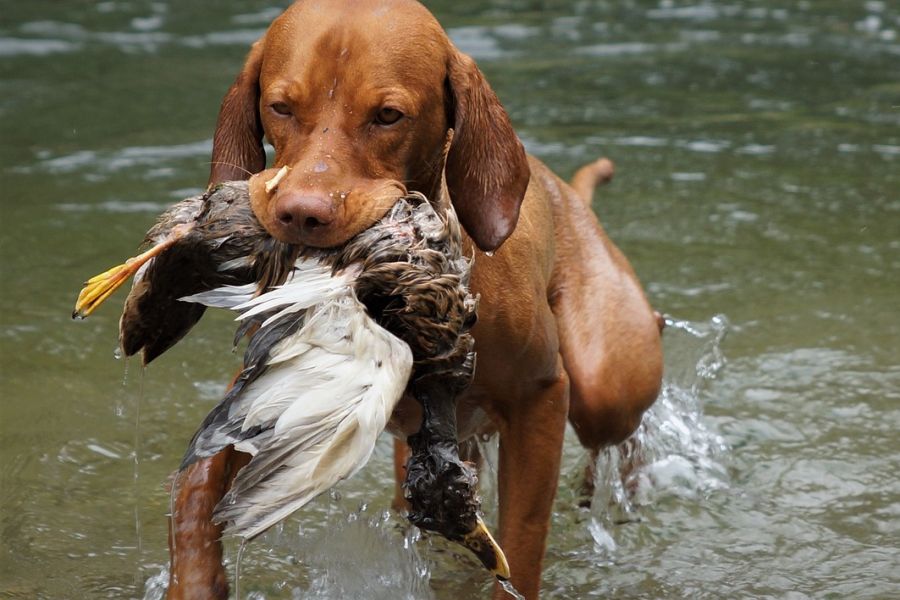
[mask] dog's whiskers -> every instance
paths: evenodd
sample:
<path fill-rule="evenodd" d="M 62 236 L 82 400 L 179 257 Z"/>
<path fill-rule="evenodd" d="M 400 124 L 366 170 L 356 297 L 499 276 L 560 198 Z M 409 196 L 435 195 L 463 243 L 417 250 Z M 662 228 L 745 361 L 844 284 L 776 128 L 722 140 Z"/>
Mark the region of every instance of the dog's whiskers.
<path fill-rule="evenodd" d="M 208 165 L 225 166 L 232 167 L 244 173 L 249 176 L 255 175 L 254 173 L 248 170 L 241 165 L 225 161 L 209 161 Z"/>

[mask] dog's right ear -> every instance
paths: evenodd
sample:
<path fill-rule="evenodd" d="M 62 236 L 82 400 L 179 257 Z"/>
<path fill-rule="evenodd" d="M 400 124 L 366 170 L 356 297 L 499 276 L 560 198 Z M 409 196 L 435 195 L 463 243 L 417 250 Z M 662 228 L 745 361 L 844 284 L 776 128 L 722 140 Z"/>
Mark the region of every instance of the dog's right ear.
<path fill-rule="evenodd" d="M 447 154 L 445 172 L 450 197 L 463 227 L 478 247 L 484 251 L 494 251 L 513 233 L 530 178 L 530 168 L 524 148 L 514 131 L 508 115 L 476 64 L 470 57 L 454 50 L 448 62 L 449 121 L 455 132 Z"/>
<path fill-rule="evenodd" d="M 223 100 L 218 117 L 213 142 L 209 186 L 225 181 L 244 180 L 265 168 L 266 158 L 262 142 L 263 130 L 259 114 L 259 79 L 264 49 L 262 39 L 254 43 L 241 70 Z"/>

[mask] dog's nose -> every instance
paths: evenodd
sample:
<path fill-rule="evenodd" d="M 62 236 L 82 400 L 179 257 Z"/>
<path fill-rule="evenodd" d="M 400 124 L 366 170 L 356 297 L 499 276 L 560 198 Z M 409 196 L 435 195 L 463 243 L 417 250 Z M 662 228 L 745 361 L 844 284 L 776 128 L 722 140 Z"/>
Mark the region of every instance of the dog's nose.
<path fill-rule="evenodd" d="M 336 207 L 332 199 L 324 195 L 306 192 L 288 192 L 277 199 L 275 218 L 286 229 L 292 229 L 302 234 L 326 227 L 334 221 L 336 216 Z"/>

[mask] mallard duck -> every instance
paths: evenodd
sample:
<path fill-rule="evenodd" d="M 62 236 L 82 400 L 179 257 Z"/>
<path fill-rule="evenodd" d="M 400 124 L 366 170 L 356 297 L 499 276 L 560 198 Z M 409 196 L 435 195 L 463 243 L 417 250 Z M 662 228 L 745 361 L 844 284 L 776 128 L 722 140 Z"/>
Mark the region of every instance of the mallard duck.
<path fill-rule="evenodd" d="M 237 474 L 230 491 L 217 506 L 214 519 L 227 524 L 226 532 L 249 541 L 364 465 L 407 385 L 424 406 L 423 429 L 409 440 L 413 448 L 406 485 L 411 522 L 467 546 L 497 577 L 508 578 L 507 561 L 480 517 L 474 469 L 458 459 L 454 399 L 469 384 L 474 368 L 473 342 L 468 330 L 475 320 L 475 299 L 467 292 L 469 261 L 461 256 L 461 231 L 451 208 L 439 215 L 420 193 L 398 201 L 381 221 L 336 250 L 299 249 L 274 243 L 251 216 L 246 183 L 227 183 L 166 212 L 148 236 L 164 247 L 145 258 L 132 259 L 112 277 L 98 279 L 106 285 L 121 285 L 125 269 L 138 273 L 119 326 L 126 355 L 143 348 L 145 363 L 178 341 L 198 319 L 207 305 L 239 311 L 238 336 L 255 329 L 244 357 L 245 367 L 231 390 L 199 427 L 182 461 L 182 468 L 231 444 L 254 457 Z M 111 291 L 83 292 L 75 312 L 88 315 Z M 159 301 L 194 308 L 181 310 L 191 318 L 170 322 L 171 311 L 159 308 Z M 196 274 L 197 281 L 181 281 Z"/>
<path fill-rule="evenodd" d="M 315 447 L 315 435 L 328 428 L 331 441 L 344 438 L 337 430 L 358 428 L 359 408 L 348 411 L 344 395 L 359 386 L 369 387 L 371 363 L 354 365 L 347 371 L 356 374 L 348 379 L 328 361 L 369 345 L 358 340 L 361 331 L 368 332 L 373 324 L 369 318 L 350 328 L 343 324 L 371 313 L 410 349 L 415 363 L 410 387 L 425 409 L 421 431 L 409 439 L 413 450 L 407 469 L 406 492 L 411 505 L 410 520 L 423 529 L 434 531 L 469 548 L 490 571 L 503 579 L 509 575 L 507 560 L 480 517 L 474 468 L 460 461 L 456 437 L 455 398 L 471 381 L 475 365 L 472 336 L 467 333 L 474 322 L 476 301 L 468 292 L 469 262 L 461 256 L 460 231 L 452 211 L 442 220 L 423 196 L 415 194 L 399 201 L 381 222 L 360 234 L 334 254 L 317 251 L 314 260 L 302 255 L 285 285 L 254 298 L 254 285 L 225 287 L 184 299 L 238 311 L 244 323 L 268 315 L 252 338 L 244 360 L 247 366 L 229 394 L 200 427 L 183 461 L 182 468 L 202 456 L 210 456 L 230 444 L 255 456 L 236 476 L 233 486 L 216 508 L 215 519 L 227 523 L 226 532 L 250 540 L 338 481 L 339 473 L 356 471 L 367 460 L 375 441 L 371 436 L 357 450 L 366 457 L 350 461 L 352 471 L 340 465 L 352 457 L 348 448 L 327 445 L 324 452 Z M 310 412 L 307 398 L 322 398 L 337 397 L 329 416 L 340 415 L 331 425 L 305 419 Z M 387 409 L 374 415 L 380 432 L 404 389 L 393 388 L 393 401 L 377 405 Z M 302 420 L 293 426 L 288 410 L 278 414 L 280 402 L 302 407 Z M 321 345 L 308 339 L 337 330 L 352 333 L 330 339 L 323 354 Z M 312 476 L 323 462 L 328 464 L 333 449 L 338 468 Z M 298 371 L 314 376 L 312 382 L 297 376 Z"/>

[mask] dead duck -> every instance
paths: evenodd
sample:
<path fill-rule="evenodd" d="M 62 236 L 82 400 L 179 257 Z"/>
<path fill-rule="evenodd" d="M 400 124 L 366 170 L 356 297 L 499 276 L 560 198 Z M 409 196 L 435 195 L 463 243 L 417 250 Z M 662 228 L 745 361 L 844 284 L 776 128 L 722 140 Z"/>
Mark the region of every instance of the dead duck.
<path fill-rule="evenodd" d="M 231 444 L 254 457 L 238 474 L 229 494 L 218 504 L 215 519 L 227 523 L 226 531 L 247 541 L 364 465 L 413 370 L 410 388 L 425 408 L 422 431 L 409 439 L 413 447 L 406 484 L 411 522 L 467 546 L 497 577 L 508 578 L 507 560 L 480 518 L 474 470 L 459 460 L 456 447 L 455 398 L 469 383 L 475 365 L 468 328 L 474 323 L 475 301 L 467 292 L 468 261 L 462 257 L 459 226 L 451 210 L 442 219 L 420 194 L 399 201 L 383 220 L 338 249 L 302 251 L 274 244 L 251 215 L 246 184 L 230 183 L 217 188 L 181 208 L 173 207 L 148 235 L 165 247 L 128 262 L 127 270 L 139 273 L 119 325 L 124 350 L 129 355 L 143 348 L 145 363 L 178 341 L 199 318 L 205 305 L 240 311 L 239 335 L 257 325 L 245 355 L 245 369 L 232 389 L 203 422 L 183 459 L 182 468 Z M 75 312 L 87 315 L 112 291 L 93 289 L 81 296 Z M 191 318 L 170 322 L 170 311 L 158 308 L 160 300 L 196 308 L 183 311 Z M 205 275 L 188 284 L 163 269 Z M 112 277 L 96 279 L 103 286 L 122 284 L 122 268 Z M 204 253 L 194 266 L 187 258 Z M 235 235 L 222 235 L 231 223 Z M 165 258 L 169 255 L 181 256 L 181 263 Z M 285 282 L 274 289 L 268 282 Z M 215 206 L 221 199 L 229 208 Z"/>
<path fill-rule="evenodd" d="M 285 285 L 254 298 L 254 285 L 222 288 L 184 299 L 239 311 L 241 321 L 265 318 L 249 343 L 244 370 L 229 394 L 201 425 L 183 461 L 182 469 L 201 456 L 210 456 L 230 444 L 255 456 L 236 476 L 231 488 L 216 508 L 215 519 L 227 524 L 226 532 L 249 540 L 302 506 L 319 493 L 362 466 L 374 447 L 373 428 L 358 427 L 363 401 L 350 411 L 353 401 L 334 392 L 362 385 L 368 389 L 365 361 L 349 370 L 354 376 L 347 378 L 329 361 L 360 346 L 357 329 L 343 324 L 364 314 L 355 304 L 365 305 L 382 326 L 406 342 L 415 363 L 410 387 L 424 407 L 421 431 L 410 439 L 412 450 L 405 489 L 411 504 L 410 519 L 417 526 L 440 534 L 469 548 L 493 574 L 507 579 L 509 570 L 505 557 L 480 517 L 474 468 L 459 460 L 455 418 L 456 396 L 468 386 L 474 371 L 473 338 L 467 333 L 475 319 L 475 300 L 468 292 L 469 263 L 460 253 L 460 234 L 453 214 L 443 221 L 423 196 L 413 195 L 398 202 L 380 223 L 360 234 L 334 254 L 318 252 L 312 262 L 302 255 Z M 334 420 L 332 425 L 309 421 L 311 398 L 338 397 L 327 415 Z M 345 331 L 343 339 L 330 339 L 322 360 L 312 355 L 322 344 L 309 342 L 324 331 Z M 377 405 L 377 432 L 383 429 L 400 395 Z M 327 440 L 352 440 L 316 447 L 317 435 L 331 427 Z M 319 375 L 311 383 L 296 375 L 306 371 Z M 277 396 L 291 402 L 291 407 L 281 413 Z M 352 470 L 340 464 L 352 457 L 354 447 L 361 458 L 349 460 Z M 369 436 L 347 436 L 349 430 L 370 431 Z M 320 463 L 341 468 L 318 471 Z M 272 383 L 281 379 L 291 382 L 280 387 Z M 330 264 L 333 274 L 329 277 L 323 267 Z"/>

